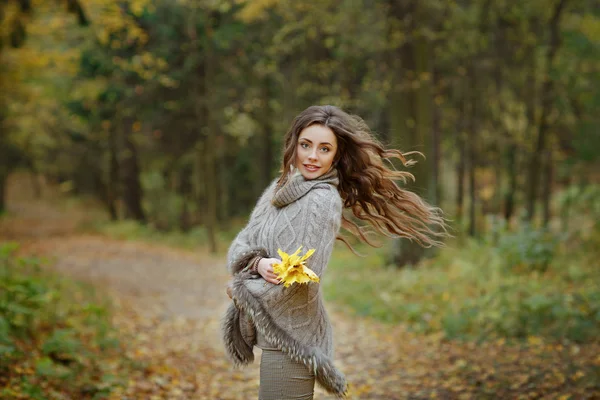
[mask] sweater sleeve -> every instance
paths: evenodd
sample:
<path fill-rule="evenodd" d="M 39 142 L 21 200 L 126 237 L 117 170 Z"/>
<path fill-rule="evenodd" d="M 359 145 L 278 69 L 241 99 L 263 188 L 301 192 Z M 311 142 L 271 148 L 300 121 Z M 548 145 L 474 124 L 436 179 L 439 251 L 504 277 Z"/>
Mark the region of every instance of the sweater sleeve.
<path fill-rule="evenodd" d="M 274 186 L 273 182 L 264 192 L 258 201 L 251 215 L 248 223 L 245 228 L 240 231 L 231 244 L 228 250 L 227 257 L 227 265 L 228 271 L 232 274 L 236 274 L 246 267 L 249 262 L 257 256 L 264 257 L 269 257 L 267 250 L 263 247 L 259 246 L 252 241 L 251 232 L 255 232 L 255 226 L 268 206 L 270 196 Z"/>
<path fill-rule="evenodd" d="M 248 233 L 249 230 L 247 226 L 239 233 L 229 247 L 227 258 L 227 265 L 228 271 L 232 274 L 236 274 L 242 270 L 257 256 L 264 257 L 268 256 L 266 249 L 256 246 L 254 246 L 250 243 Z"/>

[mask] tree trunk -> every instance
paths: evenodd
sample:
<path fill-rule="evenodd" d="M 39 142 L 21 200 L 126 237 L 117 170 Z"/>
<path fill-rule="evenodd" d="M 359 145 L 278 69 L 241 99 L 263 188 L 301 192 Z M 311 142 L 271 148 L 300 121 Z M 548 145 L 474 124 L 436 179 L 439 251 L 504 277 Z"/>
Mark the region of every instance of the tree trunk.
<path fill-rule="evenodd" d="M 8 174 L 4 172 L 0 171 L 0 215 L 2 215 L 6 210 L 6 202 L 7 188 Z M 1 166 L 0 169 L 2 168 Z"/>
<path fill-rule="evenodd" d="M 191 47 L 194 51 L 203 52 L 203 57 L 198 66 L 198 71 L 194 80 L 192 90 L 194 98 L 194 114 L 198 131 L 198 139 L 195 146 L 194 186 L 196 200 L 199 206 L 201 222 L 206 228 L 209 244 L 210 253 L 217 253 L 217 243 L 216 239 L 218 210 L 217 209 L 217 197 L 219 193 L 219 185 L 216 167 L 216 135 L 218 135 L 218 127 L 213 114 L 214 104 L 212 104 L 213 97 L 210 88 L 214 85 L 215 69 L 217 62 L 214 58 L 213 40 L 214 14 L 208 14 L 204 30 L 201 34 L 203 41 L 199 40 L 196 18 L 199 6 L 191 2 L 187 28 L 189 32 Z"/>
<path fill-rule="evenodd" d="M 435 189 L 431 182 L 434 159 L 432 152 L 432 93 L 431 76 L 432 72 L 431 63 L 431 44 L 429 40 L 418 33 L 412 43 L 408 43 L 404 46 L 406 53 L 405 59 L 408 63 L 405 67 L 408 77 L 417 81 L 416 89 L 411 90 L 413 108 L 408 120 L 408 134 L 409 150 L 417 150 L 426 154 L 427 160 L 420 159 L 411 172 L 415 175 L 416 183 L 410 188 L 429 202 L 434 195 Z M 425 254 L 425 249 L 416 242 L 405 240 L 399 240 L 394 257 L 395 264 L 399 267 L 409 264 L 417 264 Z"/>
<path fill-rule="evenodd" d="M 417 192 L 425 199 L 431 203 L 435 194 L 435 183 L 432 178 L 432 173 L 435 160 L 435 154 L 433 154 L 433 137 L 432 130 L 433 112 L 432 108 L 433 102 L 431 78 L 432 74 L 431 61 L 431 44 L 429 40 L 421 36 L 417 38 L 414 55 L 415 57 L 415 69 L 414 73 L 415 77 L 419 82 L 418 88 L 414 91 L 416 107 L 414 117 L 415 125 L 414 136 L 411 141 L 414 148 L 424 153 L 427 159 L 420 160 L 415 169 L 414 173 L 416 178 Z"/>
<path fill-rule="evenodd" d="M 109 167 L 108 182 L 106 186 L 107 191 L 106 196 L 106 205 L 112 221 L 118 221 L 117 200 L 119 197 L 118 189 L 119 181 L 119 169 L 118 150 L 115 130 L 111 126 L 108 138 L 109 160 Z"/>
<path fill-rule="evenodd" d="M 561 231 L 566 232 L 569 230 L 570 212 L 571 207 L 572 203 L 571 197 L 568 197 L 566 202 L 561 208 Z M 572 184 L 573 180 L 571 175 L 567 175 L 566 180 L 564 183 L 564 187 L 569 188 Z"/>
<path fill-rule="evenodd" d="M 209 251 L 214 254 L 218 251 L 216 238 L 217 224 L 217 197 L 218 189 L 215 162 L 214 144 L 215 142 L 213 134 L 209 131 L 204 148 L 204 152 L 203 156 L 205 173 L 204 177 L 205 195 L 206 203 L 204 220 L 206 225 L 209 243 Z M 214 126 L 209 121 L 209 130 Z"/>
<path fill-rule="evenodd" d="M 208 235 L 210 252 L 214 254 L 218 251 L 216 238 L 217 228 L 217 217 L 218 213 L 217 198 L 219 188 L 216 167 L 216 138 L 219 128 L 213 113 L 214 106 L 211 100 L 211 86 L 214 82 L 216 61 L 213 46 L 212 17 L 209 17 L 210 22 L 207 26 L 205 33 L 205 46 L 204 79 L 203 85 L 204 91 L 204 114 L 206 117 L 206 126 L 207 128 L 203 159 L 205 163 L 205 191 L 206 195 L 205 220 Z"/>
<path fill-rule="evenodd" d="M 218 225 L 227 221 L 231 215 L 230 210 L 230 201 L 228 184 L 227 163 L 225 156 L 225 138 L 218 123 L 214 123 L 214 127 L 216 134 L 215 168 L 216 168 L 215 172 L 217 176 L 217 182 L 218 190 L 217 195 L 218 201 L 216 206 L 218 213 Z"/>
<path fill-rule="evenodd" d="M 186 198 L 184 196 L 181 212 L 179 218 L 179 229 L 183 232 L 185 233 L 189 231 L 191 226 L 190 221 L 190 216 L 188 203 Z"/>
<path fill-rule="evenodd" d="M 503 211 L 503 217 L 508 225 L 514 212 L 515 204 L 515 195 L 517 188 L 517 179 L 516 156 L 517 149 L 515 134 L 508 129 L 502 129 L 502 133 L 507 139 L 507 143 L 503 143 L 504 147 L 503 165 L 506 172 L 506 183 L 501 179 L 496 180 L 504 189 L 502 202 L 504 202 Z M 502 98 L 503 90 L 505 83 L 503 69 L 506 67 L 504 61 L 506 57 L 507 46 L 506 39 L 506 30 L 508 26 L 508 22 L 501 17 L 498 23 L 498 27 L 496 31 L 496 52 L 494 72 L 494 76 L 496 91 L 498 98 Z M 499 112 L 502 117 L 506 111 L 505 102 L 499 101 Z M 496 122 L 498 126 L 502 126 L 501 118 L 497 118 Z"/>
<path fill-rule="evenodd" d="M 27 13 L 31 12 L 32 8 L 31 4 L 31 0 L 18 0 L 19 5 L 22 12 Z"/>
<path fill-rule="evenodd" d="M 261 192 L 268 186 L 273 178 L 271 173 L 274 153 L 272 135 L 273 130 L 272 121 L 272 115 L 269 103 L 272 94 L 271 79 L 267 76 L 264 81 L 262 87 L 263 100 L 262 127 L 262 154 L 260 179 L 261 185 Z"/>
<path fill-rule="evenodd" d="M 73 13 L 77 15 L 79 25 L 82 26 L 87 26 L 89 25 L 89 21 L 85 14 L 85 13 L 79 1 L 77 0 L 67 0 L 68 10 L 68 11 Z"/>
<path fill-rule="evenodd" d="M 468 175 L 469 183 L 469 195 L 470 199 L 469 208 L 469 225 L 468 232 L 469 236 L 474 237 L 476 234 L 476 206 L 477 202 L 476 195 L 476 181 L 475 177 L 476 165 L 476 158 L 473 141 L 475 136 L 470 133 L 473 131 L 470 131 L 468 148 L 469 147 L 468 153 L 469 167 Z"/>
<path fill-rule="evenodd" d="M 477 163 L 476 156 L 476 145 L 478 118 L 478 103 L 479 99 L 476 95 L 477 91 L 477 75 L 476 58 L 471 61 L 473 64 L 470 68 L 471 82 L 470 97 L 471 108 L 468 119 L 469 123 L 467 131 L 467 154 L 469 170 L 468 169 L 469 191 L 470 200 L 469 205 L 469 225 L 468 232 L 470 236 L 474 237 L 476 233 L 476 206 L 477 202 L 476 195 L 476 180 L 475 175 Z"/>
<path fill-rule="evenodd" d="M 142 199 L 143 195 L 140 180 L 140 172 L 137 153 L 137 150 L 132 140 L 128 124 L 124 132 L 124 156 L 121 164 L 123 196 L 123 200 L 126 212 L 125 217 L 130 219 L 134 219 L 145 224 L 146 218 L 142 206 Z"/>
<path fill-rule="evenodd" d="M 6 209 L 7 183 L 10 173 L 18 167 L 20 163 L 22 163 L 24 159 L 23 155 L 18 147 L 7 141 L 4 137 L 0 136 L 0 213 L 3 213 Z M 2 127 L 2 117 L 0 114 L 0 130 Z"/>
<path fill-rule="evenodd" d="M 431 140 L 432 144 L 431 167 L 430 194 L 431 192 L 430 200 L 433 205 L 439 205 L 441 202 L 440 167 L 441 153 L 441 131 L 442 109 L 433 99 L 431 95 L 432 118 L 432 136 Z M 439 72 L 433 67 L 432 92 L 433 94 L 437 89 L 439 78 Z"/>
<path fill-rule="evenodd" d="M 193 169 L 189 164 L 185 164 L 174 173 L 179 174 L 179 179 L 178 192 L 182 198 L 182 207 L 179 219 L 179 227 L 182 232 L 187 232 L 191 229 L 192 224 L 188 201 L 193 197 L 193 189 L 191 179 L 190 179 L 193 175 Z"/>
<path fill-rule="evenodd" d="M 193 178 L 191 185 L 193 192 L 193 198 L 197 205 L 199 211 L 196 215 L 195 221 L 201 225 L 205 225 L 206 206 L 205 195 L 205 182 L 204 141 L 205 137 L 206 109 L 204 102 L 205 59 L 199 62 L 191 87 L 193 108 L 197 138 L 193 150 Z M 189 36 L 191 50 L 201 54 L 203 46 L 198 38 L 197 24 L 197 10 L 198 4 L 190 3 L 190 7 L 187 22 L 187 31 Z"/>
<path fill-rule="evenodd" d="M 526 50 L 530 53 L 529 62 L 529 69 L 526 84 L 525 82 L 523 96 L 525 100 L 525 110 L 527 122 L 526 134 L 528 139 L 530 139 L 533 143 L 533 139 L 537 125 L 536 116 L 537 97 L 538 95 L 536 85 L 537 65 L 534 48 L 530 47 Z M 529 210 L 533 210 L 535 199 L 532 197 L 530 202 L 530 196 L 535 196 L 531 191 L 531 186 L 527 185 L 525 196 L 525 209 L 527 214 L 531 214 Z M 531 168 L 531 163 L 529 167 Z"/>
<path fill-rule="evenodd" d="M 456 167 L 457 171 L 456 175 L 457 179 L 456 208 L 456 216 L 459 223 L 463 220 L 464 215 L 464 194 L 466 163 L 466 141 L 464 136 L 465 102 L 464 96 L 460 101 L 459 112 L 457 123 L 457 146 L 459 150 L 459 156 Z"/>
<path fill-rule="evenodd" d="M 545 228 L 548 224 L 550 219 L 551 213 L 550 207 L 551 205 L 552 181 L 553 181 L 553 159 L 551 150 L 546 150 L 544 159 L 545 169 L 543 185 L 542 201 L 543 207 L 543 225 Z"/>
<path fill-rule="evenodd" d="M 408 72 L 414 73 L 413 58 L 413 50 L 411 44 L 405 44 L 401 50 L 401 56 L 397 58 L 403 60 L 402 70 L 398 64 L 394 69 L 398 75 L 394 80 L 395 86 L 391 93 L 389 105 L 390 109 L 389 114 L 390 120 L 389 124 L 393 145 L 403 151 L 410 151 L 415 150 L 414 145 L 414 101 L 412 101 L 414 94 L 410 88 L 410 84 L 408 81 Z M 391 255 L 391 262 L 398 267 L 417 264 L 422 256 L 422 249 L 418 246 L 410 246 L 408 239 L 393 239 L 393 249 Z M 425 161 L 420 159 L 418 166 Z M 420 183 L 420 177 L 417 172 L 417 177 Z M 414 168 L 409 171 L 415 173 Z"/>
<path fill-rule="evenodd" d="M 206 211 L 205 213 L 206 205 L 206 191 L 205 178 L 206 174 L 205 170 L 204 151 L 205 144 L 203 140 L 199 139 L 196 144 L 195 148 L 194 167 L 194 197 L 200 211 L 198 214 L 198 222 L 202 225 L 206 225 Z M 200 101 L 196 101 L 197 108 L 202 108 Z"/>
<path fill-rule="evenodd" d="M 541 158 L 545 150 L 550 122 L 548 120 L 550 114 L 552 110 L 554 82 L 550 76 L 552 69 L 554 59 L 560 45 L 560 19 L 567 0 L 560 0 L 555 7 L 552 17 L 549 22 L 550 42 L 546 57 L 546 68 L 541 93 L 541 112 L 536 147 L 532 156 L 531 163 L 529 170 L 529 191 L 527 197 L 527 218 L 530 222 L 534 217 L 535 213 L 535 204 L 537 197 L 538 182 L 540 177 L 540 172 Z"/>
<path fill-rule="evenodd" d="M 504 202 L 504 218 L 508 224 L 514 212 L 514 208 L 515 204 L 514 198 L 517 188 L 517 179 L 516 156 L 517 148 L 516 144 L 512 143 L 507 150 L 506 159 L 506 166 L 508 178 L 508 187 L 506 190 Z"/>

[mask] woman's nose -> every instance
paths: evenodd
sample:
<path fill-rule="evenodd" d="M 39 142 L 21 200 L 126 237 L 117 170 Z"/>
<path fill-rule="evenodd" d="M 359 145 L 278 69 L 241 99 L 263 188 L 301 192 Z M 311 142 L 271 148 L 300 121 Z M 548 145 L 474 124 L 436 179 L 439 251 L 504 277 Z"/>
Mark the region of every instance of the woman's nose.
<path fill-rule="evenodd" d="M 317 156 L 316 151 L 313 150 L 313 151 L 309 153 L 309 160 L 317 160 Z"/>

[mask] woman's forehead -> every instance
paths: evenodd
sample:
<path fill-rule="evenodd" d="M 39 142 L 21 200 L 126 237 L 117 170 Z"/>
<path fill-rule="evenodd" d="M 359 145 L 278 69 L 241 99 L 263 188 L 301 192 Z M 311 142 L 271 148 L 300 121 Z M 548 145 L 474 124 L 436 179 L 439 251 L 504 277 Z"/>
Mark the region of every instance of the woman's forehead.
<path fill-rule="evenodd" d="M 337 143 L 337 139 L 333 131 L 329 127 L 322 125 L 312 125 L 300 131 L 299 139 L 303 139 L 308 140 L 314 143 L 328 143 L 333 145 Z"/>

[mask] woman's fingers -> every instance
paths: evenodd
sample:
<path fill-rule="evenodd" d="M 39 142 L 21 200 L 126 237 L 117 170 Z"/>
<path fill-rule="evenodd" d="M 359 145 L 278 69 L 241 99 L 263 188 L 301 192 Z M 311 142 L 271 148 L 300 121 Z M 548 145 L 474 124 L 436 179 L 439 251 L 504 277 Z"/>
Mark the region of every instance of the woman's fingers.
<path fill-rule="evenodd" d="M 280 282 L 273 270 L 273 264 L 281 261 L 277 259 L 272 258 L 268 259 L 263 259 L 259 262 L 259 266 L 258 270 L 260 275 L 268 282 L 276 285 L 280 283 Z"/>
<path fill-rule="evenodd" d="M 278 284 L 280 283 L 279 279 L 278 279 L 276 274 L 272 273 L 271 273 L 267 275 L 267 281 L 274 284 Z"/>

